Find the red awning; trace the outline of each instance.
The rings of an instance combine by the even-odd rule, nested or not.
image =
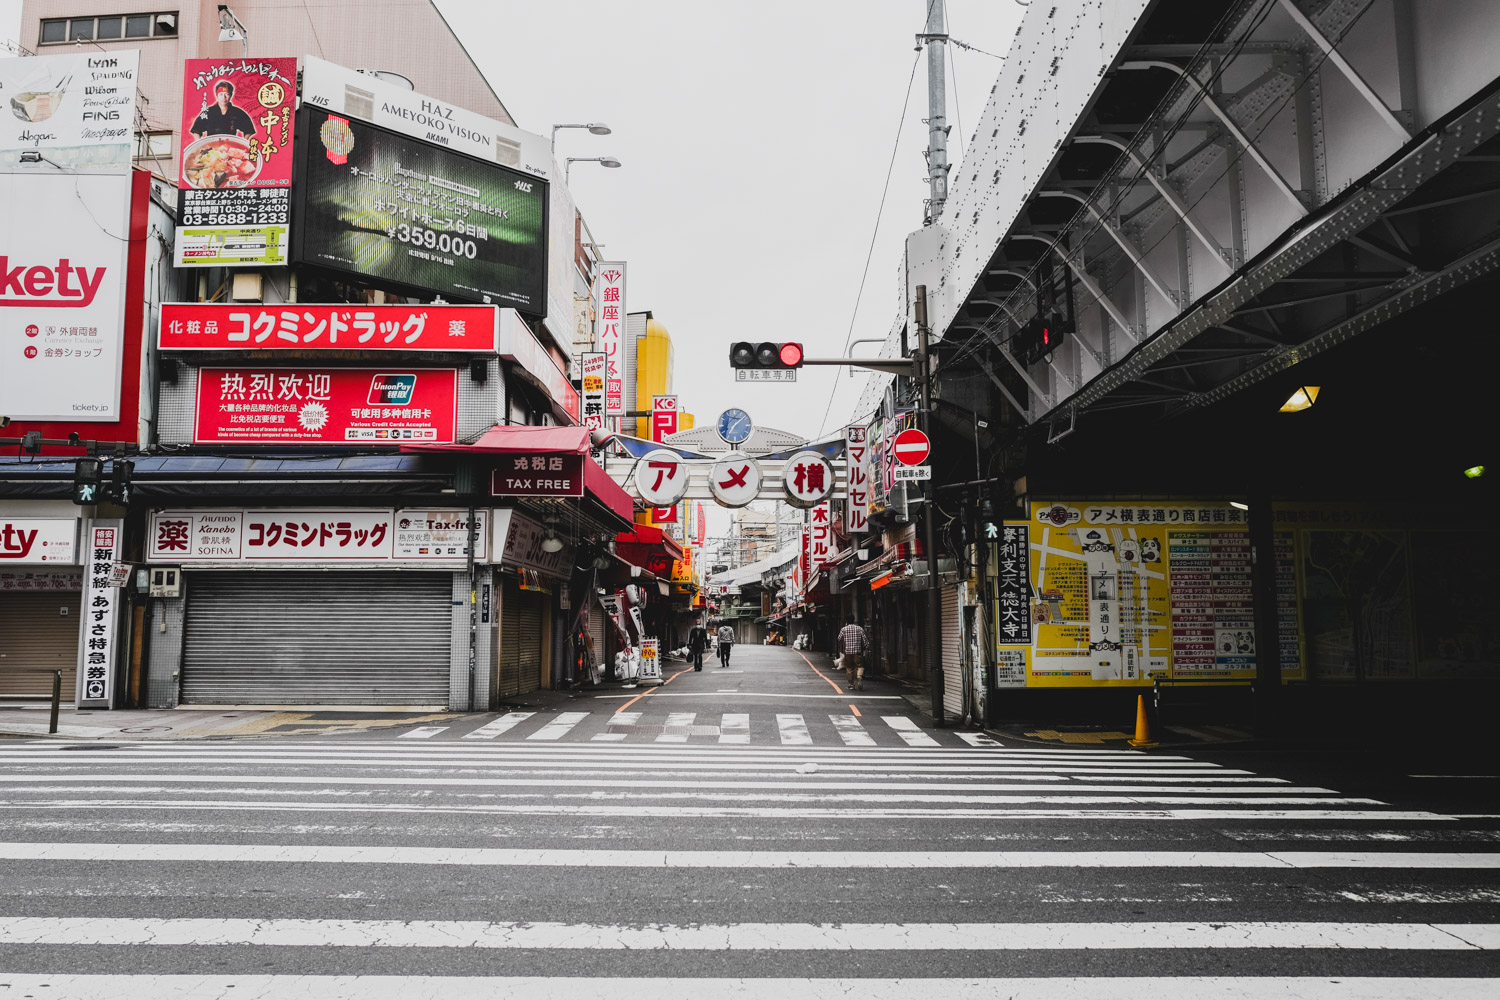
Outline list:
[[[404,452],[438,452],[479,454],[536,453],[548,452],[586,454],[589,450],[589,431],[586,427],[569,426],[496,425],[483,433],[476,441],[469,443],[426,444],[418,443],[406,444],[400,449]]]
[[[634,499],[604,471],[598,464],[591,460],[584,460],[584,481],[585,491],[596,499],[625,522],[633,522],[634,512]],[[587,448],[587,428],[549,428],[553,430],[584,431],[585,452]]]

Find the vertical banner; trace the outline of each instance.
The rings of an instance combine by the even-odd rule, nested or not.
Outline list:
[[[812,572],[820,571],[832,556],[831,502],[825,500],[811,509],[809,532],[809,565]]]
[[[661,443],[668,436],[677,433],[679,412],[677,395],[655,395],[653,399],[651,422],[651,440]],[[664,508],[653,508],[651,513],[652,521],[659,524],[676,523],[678,519],[678,510],[675,506]],[[685,530],[678,537],[679,541],[684,540],[686,535]]]
[[[1002,525],[996,547],[996,632],[998,644],[1002,646],[1030,646],[1032,642],[1029,529],[1025,523]],[[1024,665],[1018,681],[1024,686]]]
[[[605,389],[607,373],[606,355],[601,352],[585,352],[580,355],[581,386],[579,418],[581,425],[593,429],[601,429],[605,426],[606,402],[606,393]]]
[[[870,481],[870,455],[867,426],[852,425],[846,428],[846,475],[845,532],[852,538],[868,531],[869,502],[871,498]]]
[[[606,359],[605,386],[605,413],[609,416],[623,415],[627,410],[623,388],[624,354],[624,337],[626,310],[626,265],[622,262],[599,263],[596,280],[597,298],[597,310],[595,322],[595,340]]]
[[[286,265],[288,253],[297,65],[294,57],[185,59],[178,182],[179,222],[176,232],[177,266]]]
[[[110,704],[112,692],[112,672],[116,641],[116,623],[120,592],[114,582],[113,566],[120,559],[123,528],[123,520],[99,521],[95,520],[86,532],[86,545],[83,551],[84,577],[85,584],[79,650],[78,688],[76,696],[80,702]]]

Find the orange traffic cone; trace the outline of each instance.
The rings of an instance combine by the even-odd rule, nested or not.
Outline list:
[[[1129,741],[1130,745],[1137,747],[1149,747],[1159,745],[1150,736],[1149,725],[1143,695],[1138,695],[1135,737]]]

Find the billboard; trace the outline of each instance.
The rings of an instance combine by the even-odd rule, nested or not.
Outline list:
[[[604,428],[606,356],[601,352],[585,352],[580,355],[581,387],[581,398],[580,423],[592,429],[600,429]]]
[[[214,510],[153,510],[147,534],[146,560],[159,563],[357,560],[465,564],[470,529],[467,511],[457,509],[261,510],[226,509]],[[488,511],[476,511],[476,561],[487,559]]]
[[[187,267],[286,264],[290,229],[289,200],[293,168],[294,111],[297,69],[295,58],[185,59],[178,169],[178,227],[176,231],[176,265]]]
[[[54,171],[49,174],[0,174],[0,357],[0,412],[16,420],[119,421],[123,355],[126,272],[131,220],[131,177],[121,174],[65,174]]]
[[[203,368],[198,372],[194,440],[198,444],[397,444],[414,441],[448,443],[456,440],[457,376],[456,369],[410,368],[371,369],[303,367],[251,368]]]
[[[595,335],[596,341],[606,357],[606,416],[623,415],[628,409],[624,394],[624,370],[625,366],[624,335],[626,319],[626,266],[624,262],[601,262],[598,266],[596,281],[598,300]]]
[[[304,106],[307,141],[300,143],[294,257],[300,262],[461,300],[508,306],[532,315],[545,315],[547,299],[547,185],[536,178],[351,118]]]
[[[9,113],[0,112],[0,170],[15,170],[20,164],[20,151],[33,150],[45,157],[46,163],[37,165],[43,170],[65,169],[88,173],[125,173],[131,170],[134,147],[134,128],[139,67],[139,50],[94,50],[21,58],[0,58],[0,102]]]
[[[499,345],[498,309],[494,307],[421,304],[365,305],[292,304],[269,306],[255,304],[163,303],[160,309],[159,348],[172,351],[213,350],[366,350],[462,352],[495,352]]]

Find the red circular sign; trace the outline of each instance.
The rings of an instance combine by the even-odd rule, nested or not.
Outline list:
[[[924,432],[916,429],[908,429],[898,434],[893,441],[893,452],[897,461],[908,466],[922,465],[930,456],[930,440]]]
[[[25,357],[29,359],[33,359],[37,356],[38,352],[36,347],[28,344],[23,351]]]

